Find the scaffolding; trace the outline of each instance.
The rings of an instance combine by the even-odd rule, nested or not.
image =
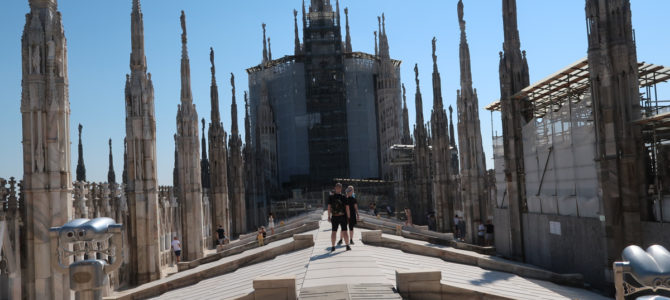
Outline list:
[[[592,114],[588,60],[584,58],[513,95],[512,99],[518,101],[525,99],[531,103],[533,119],[522,127],[523,137],[527,208],[527,212],[584,217],[598,217],[600,210],[599,188],[596,161],[596,141]],[[638,66],[639,76],[641,116],[636,122],[643,130],[643,140],[648,151],[649,163],[640,162],[640,166],[647,168],[647,173],[653,184],[649,185],[646,201],[651,204],[646,219],[662,222],[670,222],[670,100],[658,99],[658,84],[670,80],[670,67],[639,62]],[[506,208],[506,186],[504,180],[504,160],[502,137],[494,137],[493,141],[497,196],[496,207]],[[485,106],[491,112],[501,110],[500,100]]]

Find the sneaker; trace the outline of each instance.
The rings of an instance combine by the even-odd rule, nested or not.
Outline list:
[[[342,239],[340,239],[337,244],[339,247],[342,243]]]
[[[350,251],[351,249],[349,245],[346,246],[346,251]]]
[[[350,245],[351,245],[355,244],[353,240],[350,240]]]
[[[335,250],[335,246],[332,246],[331,248],[331,252],[334,252]]]

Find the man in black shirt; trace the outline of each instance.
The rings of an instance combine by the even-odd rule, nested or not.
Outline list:
[[[331,222],[332,226],[331,240],[332,244],[331,252],[335,250],[335,244],[338,228],[341,227],[343,238],[345,239],[347,251],[351,250],[347,232],[347,221],[350,217],[350,213],[346,198],[342,193],[342,183],[337,183],[335,187],[335,191],[330,195],[328,203],[328,221]]]
[[[225,231],[222,226],[223,225],[218,225],[218,229],[216,230],[218,237],[218,243],[219,245],[223,245],[225,241]]]
[[[488,220],[485,226],[486,230],[485,237],[486,246],[491,246],[493,242],[494,226],[491,221],[492,220]]]
[[[355,197],[354,190],[354,186],[348,186],[345,191],[346,201],[346,205],[348,206],[350,218],[348,219],[349,237],[350,245],[354,244],[353,238],[354,234],[354,228],[359,218],[357,201]],[[338,245],[341,245],[343,237],[341,233],[340,240],[338,241]]]

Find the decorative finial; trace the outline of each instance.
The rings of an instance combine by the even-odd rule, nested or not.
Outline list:
[[[459,22],[464,22],[464,16],[463,5],[462,0],[459,0],[458,5],[457,3],[458,16]]]
[[[112,140],[110,137],[108,141],[110,151],[111,153],[112,147]]]
[[[404,83],[401,84],[402,90],[402,94],[403,98],[404,106],[406,106],[406,90],[404,84]]]
[[[378,54],[378,50],[377,35],[377,31],[374,31],[374,38],[375,56],[379,55]]]
[[[210,58],[211,68],[212,85],[216,85],[215,72],[214,55],[214,51],[212,47],[210,47]]]
[[[453,114],[453,110],[452,105],[449,105],[449,108],[450,114]]]
[[[204,118],[202,118],[201,121],[202,125],[203,137],[204,139],[205,125],[206,123]]]
[[[436,37],[433,37],[432,42],[432,53],[433,63],[436,64],[437,57],[436,54]]]
[[[81,139],[81,135],[83,127],[81,123],[79,123],[78,128],[79,136]]]
[[[235,88],[234,75],[231,71],[231,76],[230,80],[232,88],[232,93],[234,97],[235,94]]]
[[[419,75],[418,64],[415,64],[414,70],[415,74],[415,81],[418,89],[419,83],[419,77],[418,77]]]
[[[297,20],[297,15],[298,13],[296,9],[293,10],[294,20]]]
[[[210,47],[210,60],[212,68],[214,68],[214,52],[213,47]]]
[[[183,10],[181,12],[180,19],[182,31],[182,44],[185,45],[186,45],[187,41],[187,36],[186,25],[185,14]]]

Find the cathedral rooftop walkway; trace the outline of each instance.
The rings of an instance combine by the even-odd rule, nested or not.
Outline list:
[[[511,273],[486,269],[476,265],[446,261],[441,258],[419,253],[408,253],[401,250],[362,242],[362,235],[375,235],[379,232],[363,229],[355,229],[353,251],[345,251],[344,246],[338,247],[334,253],[330,253],[331,226],[324,211],[318,229],[306,233],[313,242],[310,246],[285,252],[268,259],[255,261],[244,257],[270,249],[283,247],[294,240],[289,238],[221,259],[133,289],[136,296],[128,297],[130,290],[116,293],[111,299],[136,299],[154,297],[161,299],[264,299],[258,295],[254,298],[254,280],[271,276],[294,276],[296,293],[298,299],[402,299],[397,292],[399,273],[421,270],[433,271],[442,287],[443,298],[446,286],[451,291],[450,295],[463,296],[474,293],[495,299],[607,299],[598,294],[579,288],[561,285],[544,280],[532,279]],[[246,260],[236,268],[214,274],[212,270],[236,260]],[[474,252],[433,245],[434,249],[455,251],[475,257],[487,257]],[[424,246],[428,243],[397,236],[388,236],[399,242],[416,244]],[[163,286],[158,294],[142,294],[142,290],[159,285]],[[189,276],[199,276],[197,281],[191,280],[186,284],[180,281]]]

